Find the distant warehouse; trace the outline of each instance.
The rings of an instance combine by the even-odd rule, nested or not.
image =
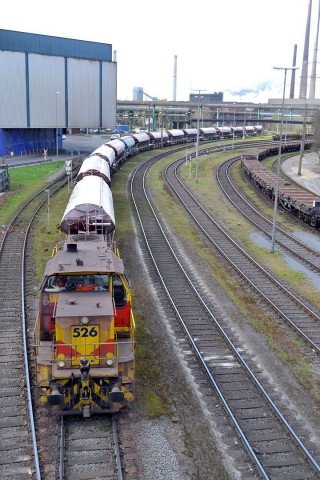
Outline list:
[[[112,61],[112,45],[57,37],[4,30],[0,29],[0,68],[1,72],[0,93],[0,155],[19,154],[32,150],[55,147],[57,128],[60,147],[63,129],[85,128],[89,126],[93,128],[111,128],[116,124],[117,94],[117,63]]]

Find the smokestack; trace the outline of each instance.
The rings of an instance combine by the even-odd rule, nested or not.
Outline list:
[[[313,58],[312,69],[310,86],[309,97],[311,99],[315,99],[315,88],[316,80],[317,60],[318,42],[319,32],[320,12],[320,0],[319,0],[318,9],[318,18],[317,25],[316,38],[315,42]]]
[[[292,99],[294,98],[295,80],[295,69],[292,70],[291,79],[290,94],[289,98]],[[292,67],[296,67],[297,49],[297,44],[295,44],[294,47],[294,51],[293,58]]]
[[[306,99],[307,91],[308,66],[308,56],[309,46],[310,28],[311,12],[312,4],[312,0],[309,0],[309,4],[308,11],[306,27],[305,38],[303,57],[302,71],[301,74],[300,93],[299,98],[302,99]]]
[[[174,67],[173,84],[173,101],[176,101],[176,97],[177,79],[177,55],[175,55],[174,58]]]

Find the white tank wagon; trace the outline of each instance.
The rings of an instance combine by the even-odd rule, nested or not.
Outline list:
[[[183,129],[184,135],[185,133],[186,141],[196,141],[198,137],[198,129],[196,128],[190,128],[186,129]],[[199,129],[199,139],[201,135]]]
[[[230,127],[222,126],[217,128],[219,138],[231,138],[232,136],[232,131]]]
[[[241,126],[237,126],[235,127],[231,127],[233,134],[233,136],[239,138],[243,137],[244,133],[244,128]]]
[[[141,133],[137,134],[133,134],[131,135],[135,142],[136,153],[137,153],[141,151],[149,150],[150,148],[150,138],[148,134],[146,133]]]
[[[246,126],[244,127],[245,131],[245,134],[249,136],[253,136],[257,134],[256,130],[254,126]]]
[[[116,158],[116,160],[111,167],[111,169],[115,171],[119,169],[120,165],[124,162],[125,158],[125,153],[126,147],[124,143],[119,139],[115,139],[105,144],[105,145],[110,147],[114,150]]]
[[[162,132],[159,131],[147,132],[147,134],[150,138],[150,142],[153,148],[157,148],[161,146],[161,142],[162,142],[162,146],[166,146],[168,143],[169,136],[167,132],[163,130]]]
[[[218,132],[216,128],[212,127],[203,127],[201,128],[200,129],[200,133],[201,139],[206,140],[213,139],[217,139],[218,137]]]
[[[115,219],[112,193],[108,184],[99,176],[92,175],[83,177],[81,181],[77,183],[72,193],[58,228],[62,231],[68,234],[75,234],[88,232],[101,233],[108,235],[115,231]]]
[[[169,136],[169,144],[176,144],[183,143],[187,141],[183,130],[175,129],[177,130],[166,130]]]
[[[96,155],[92,155],[86,158],[83,162],[76,178],[76,184],[86,176],[93,175],[102,177],[109,186],[111,182],[111,177],[110,166],[108,162],[104,160],[101,156]]]
[[[119,140],[125,144],[125,155],[124,153],[125,158],[127,158],[134,155],[136,153],[135,150],[135,141],[133,137],[129,135],[125,135],[127,136],[120,137]]]
[[[105,160],[109,165],[111,170],[116,160],[116,154],[114,149],[109,146],[105,144],[103,144],[95,150],[89,155],[89,158],[94,156],[98,156]]]

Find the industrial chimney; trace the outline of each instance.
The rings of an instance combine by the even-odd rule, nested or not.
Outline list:
[[[292,69],[291,80],[290,90],[290,94],[289,98],[292,99],[294,98],[295,82],[295,69]],[[292,67],[296,67],[297,49],[297,44],[294,45],[294,50]]]
[[[315,42],[313,58],[312,69],[310,86],[309,97],[311,99],[315,99],[315,91],[316,79],[317,61],[318,41],[319,36],[319,32],[320,12],[320,0],[319,0],[318,9],[318,18],[317,25],[316,38]]]
[[[173,101],[176,101],[176,97],[177,79],[177,55],[175,55],[174,58],[174,67],[173,84]]]
[[[301,74],[300,93],[299,98],[302,99],[306,99],[307,93],[308,66],[308,58],[309,44],[310,30],[311,12],[312,4],[312,0],[309,0],[309,4],[308,11],[306,27],[305,38],[303,57],[302,69]]]

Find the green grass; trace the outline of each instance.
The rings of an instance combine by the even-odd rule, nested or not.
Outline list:
[[[36,279],[39,284],[42,278],[46,263],[51,256],[53,249],[57,243],[65,238],[65,234],[60,231],[57,226],[60,222],[69,199],[70,195],[66,186],[51,198],[50,197],[49,219],[49,229],[48,226],[48,217],[47,204],[45,204],[38,215],[38,220],[35,226],[33,243],[35,252],[34,261],[36,272]]]
[[[11,169],[9,170],[10,180],[10,187],[0,198],[0,225],[5,225],[19,209],[23,203],[40,189],[47,187],[47,178],[54,173],[60,168],[64,166],[64,162],[60,162],[56,163],[44,164],[27,167],[22,167]]]
[[[215,255],[202,239],[190,221],[188,216],[176,202],[171,193],[162,182],[162,171],[168,159],[152,167],[149,175],[152,185],[152,191],[160,210],[166,212],[166,221],[175,234],[180,237],[203,259],[217,281],[224,290],[226,295],[239,309],[243,315],[256,331],[265,337],[266,343],[274,350],[276,354],[288,367],[304,388],[311,391],[316,400],[320,400],[320,381],[316,377],[305,353],[305,347],[303,343],[298,341],[294,335],[285,335],[281,326],[274,322],[272,316],[262,311],[259,304],[239,283],[232,270],[222,264],[219,255]],[[278,250],[271,254],[269,249],[261,248],[249,238],[250,233],[255,231],[254,227],[244,219],[222,194],[219,187],[215,186],[214,176],[217,165],[229,157],[230,153],[215,153],[199,157],[198,171],[199,175],[197,183],[194,175],[190,178],[190,167],[183,164],[182,173],[185,180],[211,213],[223,220],[229,230],[238,235],[245,248],[259,261],[265,264],[281,278],[291,285],[299,294],[304,295],[317,306],[319,305],[320,293],[303,274],[289,267]],[[272,208],[264,204],[252,185],[241,180],[241,187],[250,196],[255,198],[256,204],[272,215]],[[281,217],[281,224],[287,224],[286,220]],[[241,178],[239,170],[236,174]]]
[[[229,158],[232,154],[229,152],[224,154],[220,153],[199,157],[199,178],[197,183],[194,178],[189,179],[189,168],[183,165],[182,171],[182,175],[186,183],[195,191],[206,208],[223,221],[229,231],[236,235],[245,249],[259,262],[264,264],[271,270],[281,278],[290,284],[299,295],[303,295],[312,303],[316,306],[320,304],[320,292],[309,280],[305,275],[289,267],[284,256],[277,248],[274,253],[270,253],[270,248],[265,248],[257,245],[255,241],[250,239],[250,235],[257,231],[255,227],[242,216],[230,203],[218,186],[213,187],[215,171],[218,165],[225,159]],[[265,201],[256,190],[253,185],[246,181],[241,174],[240,163],[232,169],[233,177],[243,193],[267,216],[272,220],[273,214],[273,204]],[[277,223],[292,232],[299,230],[299,227],[294,227],[285,214],[278,209]],[[160,197],[159,201],[164,201]]]

